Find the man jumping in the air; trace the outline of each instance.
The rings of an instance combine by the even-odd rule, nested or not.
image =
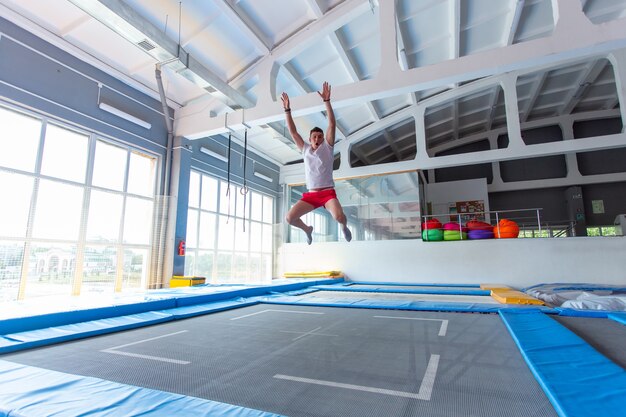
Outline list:
[[[301,229],[306,233],[308,245],[312,242],[313,226],[308,226],[301,220],[302,216],[320,207],[326,208],[337,222],[343,226],[342,230],[345,238],[348,242],[353,238],[347,224],[347,220],[341,205],[338,201],[334,187],[333,174],[333,149],[335,138],[336,121],[330,100],[331,96],[331,86],[325,81],[322,92],[317,92],[325,103],[328,119],[328,126],[325,139],[321,128],[315,127],[311,130],[309,138],[310,143],[306,143],[296,129],[291,113],[289,97],[284,91],[281,97],[286,117],[287,126],[294,141],[304,156],[305,178],[308,191],[303,194],[302,199],[293,206],[286,216],[286,221],[291,225]]]

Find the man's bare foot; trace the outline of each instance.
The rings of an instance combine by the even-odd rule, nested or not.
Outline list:
[[[344,227],[343,225],[343,233],[345,238],[347,242],[350,242],[352,238],[352,236],[351,232],[347,226],[346,224]]]
[[[313,226],[308,226],[308,227],[307,231],[305,231],[307,239],[307,244],[310,245],[311,245],[312,241],[312,238]]]

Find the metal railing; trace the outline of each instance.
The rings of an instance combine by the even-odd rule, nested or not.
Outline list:
[[[446,218],[450,219],[449,222],[455,222],[459,224],[459,232],[470,221],[474,220],[481,221],[491,224],[490,219],[495,215],[495,223],[494,227],[500,227],[500,220],[505,219],[513,221],[517,223],[521,230],[529,225],[536,226],[538,230],[538,234],[541,235],[542,228],[541,215],[542,208],[530,208],[528,209],[505,210],[473,212],[457,213],[446,213],[427,215],[422,215],[422,221],[425,222],[429,219],[436,219],[440,221]],[[460,240],[463,240],[463,233],[460,233]],[[447,222],[441,222],[445,224]]]

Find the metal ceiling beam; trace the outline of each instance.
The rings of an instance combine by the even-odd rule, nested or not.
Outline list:
[[[509,13],[507,17],[507,21],[504,26],[504,28],[509,30],[505,30],[502,42],[504,46],[505,45],[512,45],[518,28],[523,9],[525,4],[525,0],[512,0],[514,4]]]
[[[532,94],[531,95],[523,110],[520,113],[520,122],[526,122],[530,113],[533,109],[536,102],[542,91],[543,87],[548,75],[549,71],[547,71],[538,76],[537,80],[533,83],[533,87],[531,89]]]
[[[284,67],[284,74],[288,76],[291,80],[292,84],[299,86],[303,93],[312,93],[309,88],[304,82],[303,77],[294,75],[296,71],[291,64],[287,63]],[[337,122],[336,129],[341,133],[341,137],[335,139],[342,139],[347,136],[343,128]],[[293,100],[290,96],[290,101],[294,101]],[[328,116],[324,115],[322,116],[326,118]],[[295,113],[295,110],[291,113]],[[314,90],[313,92],[317,94]]]
[[[254,103],[239,91],[233,88],[218,75],[206,67],[187,52],[179,45],[163,33],[162,29],[157,27],[141,15],[122,0],[68,0],[72,3],[147,53],[160,63],[169,63],[168,66],[182,76],[210,92],[219,91],[229,101],[228,105],[234,108],[247,107],[252,107]]]
[[[501,91],[500,85],[499,84],[494,87],[494,90],[491,94],[490,103],[490,114],[487,120],[486,129],[488,131],[490,131],[492,127],[495,116],[495,112],[500,95]]]
[[[333,92],[333,104],[336,109],[369,100],[379,99],[499,74],[528,71],[534,68],[579,58],[594,56],[626,46],[626,27],[621,20],[607,22],[602,25],[592,25],[583,15],[579,3],[568,0],[555,0],[558,7],[559,23],[551,35],[501,48],[497,48],[462,57],[456,60],[439,62],[428,66],[402,71],[397,61],[397,47],[395,1],[380,2],[381,31],[394,33],[383,33],[381,48],[385,57],[389,54],[389,47],[393,49],[393,62],[381,63],[381,69],[376,77],[348,85],[337,86]],[[192,139],[222,132],[224,128],[224,115],[212,118],[200,111],[192,113],[178,112],[184,116],[184,121],[177,117],[176,133]],[[259,97],[260,105],[246,111],[246,122],[250,124],[268,123],[283,117],[274,107],[266,104],[275,101],[270,97]],[[301,116],[323,110],[316,92],[294,98],[295,116]],[[294,46],[289,54],[281,55],[276,62],[300,50]],[[229,120],[241,120],[240,115],[229,115]],[[334,8],[327,15],[341,7],[345,2]],[[297,38],[289,38],[290,47]],[[322,29],[328,34],[329,25]],[[326,21],[321,19],[315,23]]]
[[[276,45],[271,53],[246,69],[233,80],[233,82],[241,82],[245,79],[256,76],[259,70],[262,70],[268,67],[267,61],[280,65],[284,64],[312,45],[361,15],[371,10],[369,0],[345,0],[329,11],[321,18],[304,27],[293,35]]]
[[[306,2],[309,6],[313,13],[318,19],[322,17],[324,13],[317,0],[306,0]]]
[[[334,31],[329,37],[329,38],[335,49],[340,59],[353,81],[356,82],[361,81],[356,71],[356,67],[353,61],[347,53],[344,46],[339,39]],[[380,120],[380,116],[378,114],[371,101],[367,101],[365,104],[373,118],[375,122],[376,121]]]
[[[390,133],[386,130],[383,130],[382,133],[387,143],[391,148],[397,159],[397,160],[401,160],[402,156],[395,141],[397,139],[392,137]]]
[[[450,19],[450,60],[458,59],[460,55],[460,34],[461,30],[460,15],[461,14],[460,7],[460,0],[450,0],[450,7],[449,11]],[[458,98],[453,100],[452,105],[452,118],[453,122],[452,135],[456,141],[459,137],[459,101]],[[451,88],[455,88],[459,85],[455,83]]]
[[[408,57],[406,52],[404,40],[404,34],[399,25],[399,21],[396,25],[398,55],[400,67],[404,72],[409,69],[408,61]],[[416,105],[419,101],[420,93],[418,92],[409,93],[410,100],[412,105]]]
[[[253,43],[255,48],[263,55],[268,54],[272,48],[271,42],[263,36],[255,25],[245,17],[239,15],[226,0],[217,0],[212,3],[233,22],[246,36]]]
[[[587,90],[596,80],[609,63],[609,61],[605,59],[601,59],[589,64],[581,74],[574,85],[575,87],[571,89],[563,100],[563,104],[557,114],[569,114],[580,101]]]

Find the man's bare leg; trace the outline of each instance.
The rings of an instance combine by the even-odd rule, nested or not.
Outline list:
[[[352,235],[347,225],[347,219],[344,213],[341,205],[337,199],[333,198],[326,203],[325,207],[331,214],[336,221],[342,225],[342,230],[345,240],[349,242],[352,240]]]
[[[313,226],[309,226],[304,223],[301,219],[302,216],[316,209],[310,204],[303,201],[298,201],[289,211],[286,217],[286,221],[292,226],[297,227],[304,231],[306,235],[307,239],[307,244],[312,244],[312,238]]]

